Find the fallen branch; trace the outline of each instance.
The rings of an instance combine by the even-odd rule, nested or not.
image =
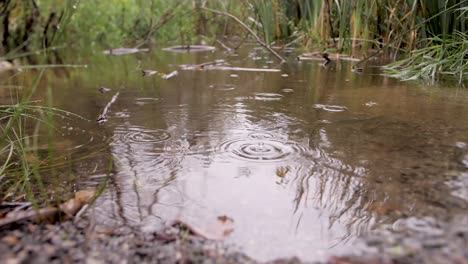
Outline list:
[[[103,111],[98,117],[96,121],[98,123],[102,123],[107,121],[107,113],[110,107],[116,100],[119,94],[119,92],[117,92],[108,103],[103,110]]]
[[[0,229],[10,226],[11,224],[15,224],[24,221],[47,221],[60,220],[60,217],[73,218],[80,210],[84,206],[88,204],[95,195],[95,190],[83,190],[75,193],[74,197],[67,201],[56,207],[50,207],[42,208],[37,210],[33,208],[24,211],[22,210],[14,210],[8,213],[5,218],[0,218]]]
[[[277,58],[279,59],[281,63],[282,63],[286,61],[278,54],[262,41],[254,32],[251,28],[250,28],[244,23],[239,19],[233,15],[228,13],[215,10],[204,7],[201,8],[203,9],[210,12],[222,15],[227,16],[233,19],[237,22],[243,27],[251,34],[253,35],[257,42],[271,53]]]

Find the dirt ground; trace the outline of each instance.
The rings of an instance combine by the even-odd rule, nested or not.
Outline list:
[[[0,230],[0,263],[259,263],[244,254],[228,247],[221,242],[210,241],[192,234],[187,230],[176,229],[168,230],[161,234],[153,233],[145,233],[125,227],[117,228],[105,228],[97,226],[84,218],[77,222],[69,221],[53,224],[26,222],[16,223]],[[468,216],[460,216],[447,223],[440,223],[430,218],[421,219],[411,218],[399,221],[394,225],[380,228],[371,232],[358,243],[354,245],[352,251],[343,256],[331,256],[321,263],[339,264],[352,263],[456,263],[464,264],[468,262]],[[296,258],[274,260],[269,263],[304,263]]]

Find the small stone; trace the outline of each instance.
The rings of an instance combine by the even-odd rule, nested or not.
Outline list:
[[[445,240],[441,239],[427,239],[422,242],[422,244],[425,248],[432,249],[441,248],[447,246],[447,242]]]

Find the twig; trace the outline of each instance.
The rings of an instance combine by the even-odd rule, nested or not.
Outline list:
[[[216,38],[216,42],[229,53],[234,53],[235,51],[231,48],[226,45],[222,42],[217,39]]]
[[[110,107],[116,100],[119,94],[119,92],[117,92],[108,103],[103,110],[103,111],[98,117],[96,121],[98,123],[102,123],[107,121],[107,113]]]
[[[15,215],[1,219],[0,220],[0,229],[15,223],[26,220],[37,220],[51,218],[56,215],[59,211],[58,208],[52,207],[46,207],[48,208],[43,208],[36,211],[37,210],[30,210],[23,212],[19,212],[15,213]]]
[[[161,78],[165,79],[169,79],[177,75],[178,75],[178,71],[176,70],[172,72],[171,73],[162,75]]]
[[[250,28],[244,23],[239,19],[233,15],[228,13],[215,10],[204,7],[201,8],[203,9],[210,12],[222,15],[227,16],[233,19],[237,22],[243,27],[251,34],[253,35],[257,42],[271,53],[277,58],[279,59],[281,63],[282,63],[286,61],[278,54],[262,41],[254,32],[251,28]]]

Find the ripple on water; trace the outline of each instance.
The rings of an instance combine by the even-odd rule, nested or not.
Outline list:
[[[330,112],[342,112],[346,110],[347,110],[347,108],[343,106],[335,105],[329,105],[319,104],[315,104],[313,107],[315,108],[324,110]]]
[[[264,132],[254,132],[243,138],[237,138],[226,140],[220,143],[217,150],[223,154],[227,154],[231,158],[233,158],[247,161],[266,162],[274,162],[286,160],[294,155],[306,155],[311,152],[308,146],[303,146],[295,142],[290,141],[286,141],[273,134]]]
[[[170,139],[171,137],[170,133],[165,130],[159,129],[149,129],[138,127],[131,127],[133,128],[119,129],[117,130],[114,139],[130,143],[157,143],[166,141]]]
[[[159,177],[154,177],[154,175],[147,173],[151,173],[158,170],[158,173],[163,174],[166,172],[171,172],[177,170],[175,169],[180,163],[182,155],[177,155],[174,153],[158,153],[156,152],[152,153],[148,151],[144,153],[138,153],[137,163],[132,167],[137,170],[140,175],[149,175],[152,179],[152,181],[158,181]],[[137,153],[133,153],[136,155]]]
[[[158,129],[149,129],[138,127],[124,128],[122,127],[115,130],[116,134],[113,138],[113,152],[121,158],[122,163],[128,162],[126,168],[131,167],[133,171],[137,171],[140,176],[144,177],[146,176],[154,178],[151,173],[156,170],[159,172],[168,172],[172,171],[177,167],[184,155],[186,147],[183,141],[179,140],[171,140],[171,135],[166,130]]]
[[[211,88],[213,88],[218,91],[230,91],[235,89],[236,87],[235,85],[231,84],[214,84],[209,86]]]
[[[154,103],[160,99],[157,98],[145,97],[143,98],[136,98],[135,100],[135,104],[140,105],[145,105]]]
[[[255,93],[254,99],[256,100],[263,101],[278,101],[282,99],[283,95],[274,93]]]

